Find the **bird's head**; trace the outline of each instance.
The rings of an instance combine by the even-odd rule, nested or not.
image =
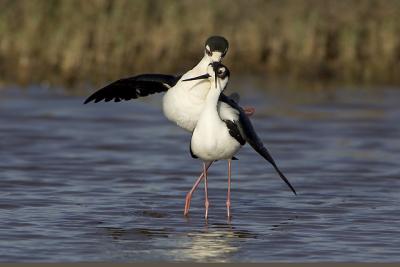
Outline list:
[[[211,83],[211,86],[217,89],[220,89],[221,92],[225,89],[229,80],[230,75],[230,71],[229,70],[226,66],[219,62],[214,62],[209,64],[207,69],[207,73],[200,76],[195,77],[183,80],[184,81],[189,81],[205,79],[209,79]]]
[[[229,43],[228,42],[224,37],[220,36],[211,36],[206,40],[205,45],[205,57],[207,57],[208,58],[210,62],[221,62],[227,52],[229,47]]]

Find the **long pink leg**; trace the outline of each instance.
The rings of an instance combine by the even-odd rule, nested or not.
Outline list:
[[[197,188],[199,184],[202,180],[204,177],[204,171],[203,171],[194,184],[191,190],[187,193],[186,198],[184,212],[184,216],[187,216],[189,212],[191,200],[192,199],[192,195]],[[206,171],[211,166],[213,162],[208,162],[206,165]]]
[[[209,200],[208,199],[208,187],[207,174],[206,163],[203,163],[203,169],[205,184],[205,219],[209,218],[208,217]]]
[[[227,208],[227,216],[229,220],[231,217],[230,209],[231,203],[230,199],[231,179],[231,160],[228,160],[228,187],[227,200],[226,204]]]

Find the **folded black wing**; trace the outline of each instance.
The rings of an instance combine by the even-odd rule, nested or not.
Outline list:
[[[236,121],[224,120],[223,120],[225,123],[229,131],[229,133],[241,146],[245,145],[246,141],[243,137],[243,136],[240,131],[239,126],[234,122]]]
[[[295,195],[297,194],[295,190],[288,180],[278,167],[274,160],[267,149],[262,142],[256,133],[252,125],[250,120],[241,107],[234,101],[225,95],[221,93],[219,100],[229,105],[233,108],[239,111],[239,120],[242,137],[249,143],[252,148],[272,165],[277,172],[281,178],[289,187]]]
[[[182,76],[177,76],[161,74],[144,74],[136,76],[127,78],[119,79],[100,89],[94,93],[85,100],[84,104],[94,101],[95,103],[99,102],[103,100],[106,102],[113,100],[116,102],[123,100],[129,100],[150,95],[156,93],[164,92],[175,85],[179,80]]]

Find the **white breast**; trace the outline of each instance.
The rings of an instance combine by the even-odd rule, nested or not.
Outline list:
[[[180,82],[174,87],[168,90],[163,99],[163,111],[166,117],[171,121],[176,123],[180,127],[188,131],[192,132],[196,125],[205,102],[205,96],[209,90],[210,86],[208,81],[201,81],[200,83],[198,82],[191,88],[192,82],[186,82],[189,84],[185,84],[185,82]]]
[[[224,103],[218,102],[219,94],[218,90],[210,90],[207,97],[203,110],[202,110],[198,121],[193,132],[191,142],[191,147],[192,151],[196,156],[205,161],[210,161],[224,159],[230,159],[239,150],[241,146],[238,141],[229,134],[229,130],[225,124],[224,119],[237,120],[238,112],[234,109]]]
[[[204,106],[206,97],[210,88],[210,83],[206,80],[198,82],[183,82],[179,81],[177,85],[168,90],[163,99],[163,111],[166,117],[171,121],[175,123],[180,127],[190,132],[193,132]],[[226,120],[237,121],[239,116],[239,112],[231,107],[227,103],[219,102],[217,107],[219,115],[222,120]]]
[[[231,159],[233,155],[235,155],[241,146],[229,133],[229,131],[224,122],[220,121],[219,125],[214,124],[212,125],[199,121],[193,133],[191,143],[191,147],[192,151],[196,156],[205,161],[211,161],[225,159]]]
[[[210,82],[207,80],[183,81],[182,80],[199,76],[206,73],[208,62],[203,59],[197,66],[183,75],[180,81],[173,87],[168,90],[164,96],[163,101],[163,111],[166,117],[171,121],[176,123],[180,127],[188,131],[192,132],[194,129],[204,105],[206,97],[210,88]]]

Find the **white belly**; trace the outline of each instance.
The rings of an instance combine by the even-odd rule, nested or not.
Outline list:
[[[175,123],[180,127],[188,131],[193,132],[200,115],[201,114],[210,85],[209,81],[204,81],[184,82],[180,81],[173,87],[168,90],[163,99],[163,111],[166,117],[171,121]]]
[[[227,128],[224,122],[220,121],[221,124],[217,128],[215,125],[211,127],[207,124],[197,125],[197,126],[193,133],[191,143],[191,147],[192,151],[196,156],[205,161],[211,161],[225,159],[230,159],[237,153],[241,146],[229,133]]]

